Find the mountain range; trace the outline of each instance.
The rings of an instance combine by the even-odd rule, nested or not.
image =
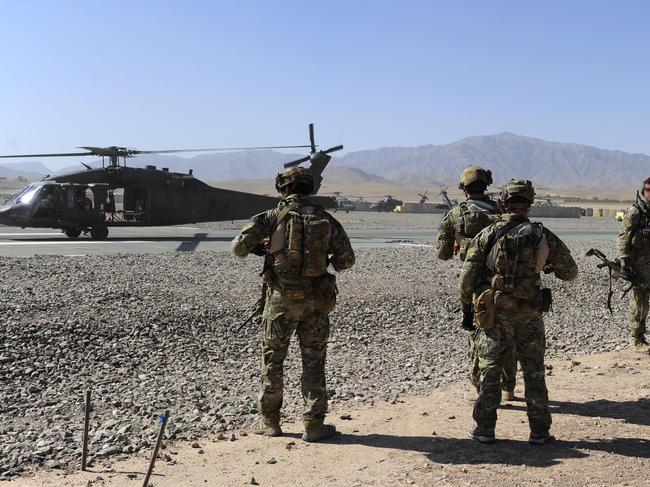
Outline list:
[[[412,147],[390,147],[352,152],[340,157],[333,158],[325,173],[330,179],[371,183],[401,182],[408,183],[437,182],[455,184],[462,169],[471,164],[478,164],[491,169],[496,183],[502,183],[512,177],[529,179],[538,185],[547,187],[606,188],[635,186],[650,175],[650,156],[603,149],[578,144],[552,142],[506,132],[494,135],[468,137],[449,144]],[[268,150],[205,154],[189,158],[174,156],[151,155],[129,160],[129,164],[136,166],[152,164],[180,172],[188,172],[191,167],[198,178],[208,181],[240,179],[263,179],[273,177],[282,167],[282,163],[302,156],[304,154],[285,154]],[[0,166],[0,177],[5,170],[50,173],[44,166],[31,162]],[[82,166],[73,166],[70,170],[79,170]]]

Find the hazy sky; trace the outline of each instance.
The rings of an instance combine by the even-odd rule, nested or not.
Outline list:
[[[328,146],[344,142],[347,151],[398,145],[405,146],[448,143],[466,136],[507,131],[535,137],[650,154],[650,28],[650,2],[642,1],[371,1],[320,2],[292,1],[109,1],[0,0],[0,153],[68,151],[79,145],[124,145],[142,149],[306,143],[308,121],[316,122],[317,142]]]

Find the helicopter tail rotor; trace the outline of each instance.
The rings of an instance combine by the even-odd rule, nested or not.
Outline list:
[[[322,173],[331,159],[330,153],[343,149],[343,145],[339,145],[323,150],[316,150],[317,146],[315,143],[314,128],[314,123],[309,123],[309,133],[311,153],[310,155],[296,160],[285,163],[283,167],[288,168],[296,166],[304,162],[310,161],[310,169],[315,181],[313,194],[317,193],[322,181]]]

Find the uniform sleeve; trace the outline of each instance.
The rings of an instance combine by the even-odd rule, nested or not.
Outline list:
[[[549,256],[546,263],[553,268],[555,276],[560,279],[566,281],[572,281],[578,276],[578,267],[569,250],[562,240],[546,228],[544,230],[549,247]]]
[[[231,245],[232,250],[234,254],[240,257],[246,257],[256,245],[260,243],[266,238],[271,236],[272,230],[272,222],[278,210],[274,209],[254,216],[243,228],[239,235],[234,238]]]
[[[470,243],[460,276],[459,285],[459,289],[461,305],[463,309],[468,309],[472,305],[473,294],[482,282],[486,273],[486,262],[487,256],[485,252],[487,243],[496,229],[493,225],[481,231]]]
[[[623,220],[623,226],[618,238],[617,243],[618,250],[620,258],[629,258],[632,251],[632,239],[636,230],[637,229],[640,217],[640,211],[634,206],[627,211]]]
[[[445,214],[439,225],[437,237],[437,257],[441,260],[450,260],[453,256],[453,248],[455,240],[455,229],[453,209]]]
[[[336,271],[339,272],[351,268],[355,262],[355,255],[348,236],[340,223],[328,213],[332,228],[328,253],[330,257],[330,262]]]

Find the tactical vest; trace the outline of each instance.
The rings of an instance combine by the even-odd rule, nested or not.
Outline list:
[[[634,205],[639,211],[639,220],[634,232],[631,244],[638,249],[644,249],[650,252],[650,216],[645,209],[643,209],[638,203]]]
[[[513,228],[495,242],[488,255],[488,267],[491,271],[491,288],[518,298],[528,300],[537,299],[540,291],[540,274],[549,255],[549,248],[541,223],[523,222]]]
[[[300,207],[294,204],[286,207],[280,211],[276,229],[271,238],[270,251],[274,258],[274,273],[281,290],[288,297],[299,299],[304,297],[305,278],[314,278],[322,276],[327,273],[329,244],[332,232],[331,224],[322,207],[314,205],[307,205]]]
[[[496,205],[492,201],[469,200],[459,204],[461,212],[460,216],[455,226],[455,233],[460,245],[459,254],[460,259],[464,261],[470,242],[479,232],[499,219],[501,213]]]

